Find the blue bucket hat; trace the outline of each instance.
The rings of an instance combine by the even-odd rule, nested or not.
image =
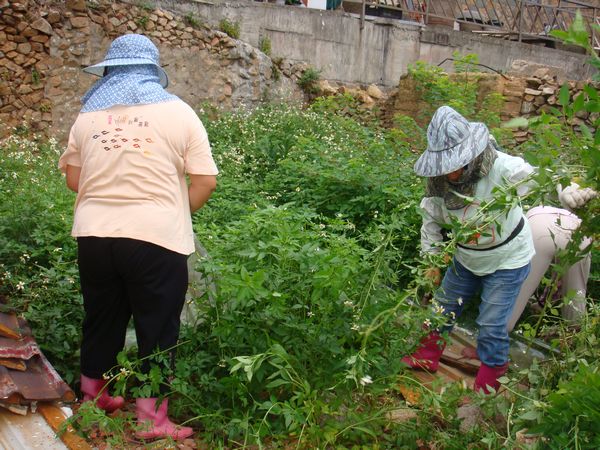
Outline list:
[[[463,167],[473,160],[485,150],[489,142],[489,130],[485,124],[476,122],[470,122],[450,106],[441,106],[435,113],[427,129],[427,138],[428,144],[427,148],[414,165],[414,169],[417,175],[425,177],[434,177],[449,174]]]
[[[157,68],[161,86],[168,87],[168,77],[166,73],[159,63],[159,51],[148,37],[138,34],[127,34],[117,38],[112,42],[103,62],[84,68],[83,71],[100,77],[104,76],[106,67],[137,65],[151,65]]]

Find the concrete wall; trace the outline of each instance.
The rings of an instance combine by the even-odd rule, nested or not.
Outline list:
[[[437,27],[424,27],[418,23],[384,18],[368,18],[361,30],[361,20],[357,15],[337,11],[323,11],[251,1],[216,1],[210,2],[195,0],[158,0],[153,3],[161,8],[196,17],[216,28],[223,17],[241,25],[241,39],[258,48],[261,37],[269,37],[272,45],[272,56],[304,61],[321,70],[322,78],[349,83],[376,84],[389,87],[396,86],[401,76],[406,73],[408,65],[418,60],[422,60],[432,64],[438,64],[457,50],[460,54],[477,53],[481,63],[491,67],[500,72],[510,72],[514,61],[526,60],[531,63],[549,66],[573,81],[589,78],[593,69],[585,63],[587,59],[584,55],[534,45],[515,42]],[[135,0],[125,0],[132,4],[139,3]],[[445,70],[452,70],[451,65],[445,65]]]

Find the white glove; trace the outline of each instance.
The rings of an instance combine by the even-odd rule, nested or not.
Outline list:
[[[582,188],[576,183],[572,182],[569,186],[563,189],[560,184],[557,186],[558,198],[564,209],[573,210],[582,207],[590,200],[598,196],[597,192],[590,188]]]

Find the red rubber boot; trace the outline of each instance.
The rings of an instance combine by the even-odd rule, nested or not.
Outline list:
[[[438,371],[439,361],[446,345],[446,343],[438,332],[434,331],[422,339],[419,347],[412,355],[403,357],[401,360],[412,368],[423,369],[432,372]]]
[[[497,392],[500,386],[499,378],[507,372],[509,364],[507,363],[501,366],[493,367],[488,366],[483,363],[482,362],[477,373],[474,384],[474,389],[477,393],[481,391],[486,394],[490,394],[492,392],[490,388]]]
[[[158,398],[138,398],[136,401],[136,413],[138,424],[141,430],[136,432],[137,437],[143,439],[153,439],[170,437],[176,440],[189,438],[193,433],[192,427],[182,427],[171,422],[167,416],[168,404],[168,399],[164,399],[157,407],[158,402]]]
[[[110,396],[106,387],[107,381],[102,379],[94,379],[81,375],[80,379],[81,381],[81,390],[83,394],[83,401],[96,401],[97,407],[109,413],[121,408],[124,405],[125,401],[121,396],[114,397]]]

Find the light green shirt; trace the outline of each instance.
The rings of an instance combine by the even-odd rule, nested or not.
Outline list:
[[[533,167],[520,158],[499,152],[488,175],[479,180],[475,188],[474,202],[461,209],[447,210],[442,197],[425,197],[420,205],[423,211],[423,223],[421,229],[421,250],[426,253],[437,253],[441,250],[437,244],[442,242],[441,224],[450,224],[452,216],[464,223],[469,221],[477,211],[481,201],[488,201],[493,198],[492,190],[498,186],[508,186],[522,180],[533,172]],[[531,232],[526,219],[522,231],[509,242],[494,249],[480,251],[457,247],[455,257],[465,267],[477,276],[487,275],[501,269],[513,269],[525,266],[535,254]],[[495,246],[505,241],[511,234],[523,216],[522,208],[518,206],[512,208],[507,214],[503,214],[474,240],[460,245],[482,249]],[[524,194],[523,189],[518,193]]]

